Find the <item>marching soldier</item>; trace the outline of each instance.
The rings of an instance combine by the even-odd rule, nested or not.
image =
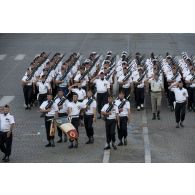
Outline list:
[[[144,109],[144,105],[145,93],[145,83],[146,79],[144,75],[143,69],[140,66],[138,69],[138,73],[134,73],[136,74],[132,75],[132,79],[135,85],[134,84],[135,96],[136,106],[138,111],[140,111],[140,109]]]
[[[29,68],[27,70],[27,74],[25,74],[21,81],[22,83],[24,96],[26,108],[24,109],[28,110],[29,109],[30,111],[32,104],[32,99],[34,87],[34,78],[30,78],[31,74],[31,72]]]
[[[0,113],[0,148],[3,153],[4,153],[4,157],[3,157],[2,161],[7,162],[9,162],[9,156],[11,155],[12,141],[12,137],[13,137],[12,133],[14,126],[15,123],[14,118],[10,113],[10,109],[8,105],[6,105],[3,107],[3,111],[4,112]]]
[[[65,96],[64,98],[63,90],[59,89],[58,91],[58,95],[56,99],[55,97],[55,103],[57,104],[58,108],[58,117],[66,117],[68,116],[67,111],[68,113],[68,107],[69,101]],[[62,134],[63,134],[61,129],[58,126],[57,128],[59,139],[57,142],[57,143],[61,143],[62,141]],[[65,133],[64,136],[64,142],[67,142],[67,137]]]
[[[94,139],[93,134],[94,136],[93,122],[96,122],[96,103],[95,98],[94,100],[92,96],[92,92],[93,91],[89,90],[87,92],[87,97],[88,98],[84,99],[83,103],[84,113],[84,123],[88,139],[89,140],[85,143],[88,144],[94,143]]]
[[[129,95],[131,91],[132,82],[132,78],[129,76],[130,77],[126,79],[127,73],[128,75],[128,70],[127,68],[123,68],[123,74],[119,76],[118,80],[119,86],[119,91],[123,91],[125,95],[125,97],[126,99]]]
[[[85,89],[86,92],[88,84],[89,79],[87,75],[81,80],[80,79],[83,75],[85,72],[85,67],[83,66],[81,66],[74,79],[74,82],[79,83],[81,83],[81,87],[84,89]]]
[[[154,78],[148,81],[150,83],[151,89],[151,99],[152,111],[153,115],[152,120],[155,120],[157,115],[158,120],[160,120],[160,112],[162,96],[162,92],[164,88],[163,83],[160,81],[159,76],[158,74],[154,74]]]
[[[188,97],[188,93],[186,89],[184,88],[183,87],[183,83],[180,81],[178,84],[176,83],[168,88],[170,89],[174,92],[175,96],[176,103],[175,108],[175,112],[176,124],[177,122],[176,128],[179,128],[179,126],[184,127],[183,122],[185,119],[186,106]],[[176,85],[178,85],[178,87],[173,87]]]
[[[56,103],[52,100],[52,94],[47,94],[47,100],[42,103],[40,107],[40,111],[43,113],[45,113],[45,124],[46,132],[48,143],[48,144],[44,146],[47,147],[55,147],[54,138],[54,136],[50,134],[51,123],[53,118],[58,116],[58,107]]]
[[[120,126],[118,126],[118,137],[119,141],[118,146],[122,146],[123,144],[123,138],[124,140],[124,145],[127,145],[127,123],[131,122],[130,121],[130,113],[131,115],[130,108],[130,102],[124,98],[125,96],[124,92],[122,90],[119,94],[119,99],[114,103],[118,106],[119,114],[119,122]]]
[[[116,139],[115,138],[115,132],[116,124],[117,122],[120,127],[119,120],[118,112],[119,114],[118,108],[113,101],[112,95],[111,97],[109,94],[108,99],[108,103],[104,105],[102,109],[101,110],[101,114],[106,117],[105,123],[106,131],[106,136],[107,144],[104,150],[107,150],[111,148],[110,146],[111,140],[112,142],[112,147],[113,147],[115,151],[117,148],[115,144]]]
[[[181,82],[181,76],[179,72],[177,72],[177,70],[175,66],[172,69],[172,74],[168,74],[167,76],[167,80],[169,88],[170,89],[173,87],[171,86],[175,87],[178,83],[180,80]],[[173,91],[171,90],[169,90],[168,93],[168,97],[169,105],[172,112],[174,110],[174,106],[173,104],[175,100],[175,96]]]
[[[59,72],[56,78],[55,82],[58,87],[58,89],[61,89],[66,97],[67,93],[68,95],[68,88],[70,81],[72,77],[72,75],[70,71],[63,80],[61,79],[63,75],[64,75],[68,68],[67,64],[65,64],[67,63],[63,64],[61,68],[61,72]]]
[[[86,91],[81,87],[81,83],[76,83],[69,87],[69,90],[72,91],[72,92],[77,94],[78,96],[78,101],[81,102],[85,99],[86,95]],[[76,87],[78,88],[73,88]]]
[[[71,118],[71,122],[72,124],[75,128],[79,135],[79,129],[78,131],[79,123],[79,118],[80,112],[82,108],[82,103],[78,102],[78,95],[75,93],[73,93],[73,98],[72,103],[71,101],[68,105],[68,118],[69,116]],[[69,146],[70,149],[74,147],[74,148],[78,148],[78,139],[75,139],[74,144],[73,146],[73,142],[70,138],[69,143],[70,141]]]
[[[45,81],[47,80],[45,80],[46,78],[44,74],[39,81],[38,79],[35,83],[38,88],[39,95],[38,96],[39,106],[45,101],[47,100],[47,94],[50,93],[51,93],[51,87],[49,83]]]
[[[97,104],[99,116],[98,119],[102,118],[101,117],[101,110],[105,103],[106,104],[108,100],[108,94],[110,94],[110,85],[108,81],[104,78],[104,73],[102,72],[101,71],[100,75],[98,75],[91,80],[90,82],[95,84],[97,91]]]
[[[188,102],[188,108],[191,112],[192,109],[195,113],[195,75],[194,71],[195,72],[194,68],[191,68],[190,73],[187,77],[186,75],[185,81],[188,87],[188,93],[189,97]]]

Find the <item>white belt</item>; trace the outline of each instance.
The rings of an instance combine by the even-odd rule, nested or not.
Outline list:
[[[97,92],[98,93],[106,93],[108,91],[102,92],[103,91],[99,92],[101,91]]]
[[[180,101],[176,101],[176,103],[182,103],[186,102],[186,100],[181,102]]]
[[[106,118],[109,120],[116,120],[116,118]]]
[[[2,132],[9,132],[11,130],[7,129],[4,129],[0,130]]]
[[[120,115],[119,113],[119,117],[128,117],[128,115]]]

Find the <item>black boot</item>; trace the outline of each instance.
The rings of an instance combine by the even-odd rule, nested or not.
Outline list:
[[[58,143],[62,143],[62,138],[61,138],[56,142]]]
[[[70,141],[69,144],[68,148],[70,149],[73,148],[73,141]]]
[[[105,148],[104,146],[104,150],[108,150],[111,149],[110,144],[108,144]]]
[[[51,142],[51,147],[55,147],[54,139],[52,139]]]
[[[51,147],[51,142],[50,142],[46,145],[44,146],[46,147]]]
[[[152,120],[155,120],[156,118],[156,114],[154,112],[153,115]]]
[[[158,111],[157,114],[157,119],[160,120],[160,111]]]
[[[93,144],[94,143],[94,139],[92,135],[90,138],[90,143]]]
[[[91,142],[90,141],[90,137],[87,142],[84,143],[86,144],[90,144]]]
[[[4,160],[4,162],[9,162],[10,160],[9,161],[9,156],[6,156]]]
[[[67,135],[64,135],[64,142],[67,142]]]
[[[78,148],[78,140],[76,138],[75,140],[74,143],[75,141],[74,148]]]
[[[120,140],[118,144],[118,146],[122,146],[123,144],[122,140]]]
[[[6,155],[4,155],[4,158],[3,156],[2,160],[3,162],[6,158]]]

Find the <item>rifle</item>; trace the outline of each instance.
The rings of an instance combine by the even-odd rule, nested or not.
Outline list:
[[[63,98],[58,102],[57,106],[62,106],[65,101],[70,93],[70,91],[65,97],[61,97]],[[57,99],[57,98],[56,97],[56,99]]]
[[[81,75],[81,77],[79,79],[79,81],[83,80],[85,77],[92,69],[100,57],[100,55],[97,57],[96,57],[91,66],[88,70],[87,69],[83,75]]]
[[[172,81],[176,79],[179,74],[179,71],[180,69],[178,65],[176,72],[176,73],[171,79]]]
[[[52,70],[56,70],[55,69],[59,63],[63,58],[65,55],[66,54],[62,55],[62,57],[61,57],[55,62],[54,66],[51,67],[47,73],[46,77],[45,78],[45,82],[43,83],[45,83],[48,77]]]
[[[144,72],[137,81],[137,82],[141,82],[147,73],[149,71],[147,70],[145,71]]]
[[[114,73],[115,69],[114,71],[111,72],[111,70],[105,77],[105,79],[108,81],[113,73]]]
[[[122,81],[125,82],[129,79],[132,73],[132,71],[130,71],[125,77]]]
[[[70,65],[66,71],[59,80],[61,81],[65,79],[65,78],[73,67],[76,63],[80,57],[80,55],[78,55],[74,60],[72,64]]]
[[[127,99],[123,100],[122,101],[118,107],[118,109],[119,109],[123,108],[124,104],[125,106],[126,100]]]
[[[50,52],[45,59],[36,66],[36,68],[34,68],[34,69],[26,80],[26,81],[30,81],[33,77],[35,73],[38,69],[48,58],[51,53],[52,52]]]
[[[54,102],[52,99],[50,102],[49,101],[45,108],[46,111],[47,109],[51,108]]]

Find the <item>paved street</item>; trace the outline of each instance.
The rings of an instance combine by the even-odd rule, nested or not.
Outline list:
[[[109,50],[119,54],[124,50],[134,53],[137,52],[148,54],[152,53],[165,55],[166,51],[173,55],[179,54],[183,51],[187,51],[190,55],[195,53],[195,34],[0,34],[0,103],[4,96],[14,96],[10,104],[12,112],[15,117],[16,125],[14,132],[13,148],[10,162],[36,162],[66,162],[81,163],[88,162],[101,163],[106,155],[108,155],[108,162],[113,163],[138,163],[151,162],[155,163],[188,162],[195,162],[195,112],[187,112],[185,123],[185,128],[175,129],[175,123],[174,112],[170,112],[167,107],[167,103],[164,97],[163,102],[161,120],[152,121],[150,99],[149,93],[146,97],[146,110],[139,112],[135,110],[134,101],[134,97],[131,97],[132,116],[132,120],[128,127],[128,146],[118,147],[117,151],[112,150],[105,154],[103,149],[105,144],[105,129],[103,120],[98,120],[95,126],[95,143],[92,145],[85,145],[86,138],[85,131],[83,127],[78,128],[80,132],[79,149],[68,150],[67,143],[56,144],[56,148],[45,148],[46,140],[44,122],[39,113],[37,108],[33,108],[31,111],[25,110],[23,106],[24,102],[22,89],[20,81],[26,69],[37,54],[43,51],[52,53],[59,52],[63,53],[66,52],[67,56],[74,51],[86,56],[92,51],[104,54]],[[0,159],[4,154],[0,153]]]

